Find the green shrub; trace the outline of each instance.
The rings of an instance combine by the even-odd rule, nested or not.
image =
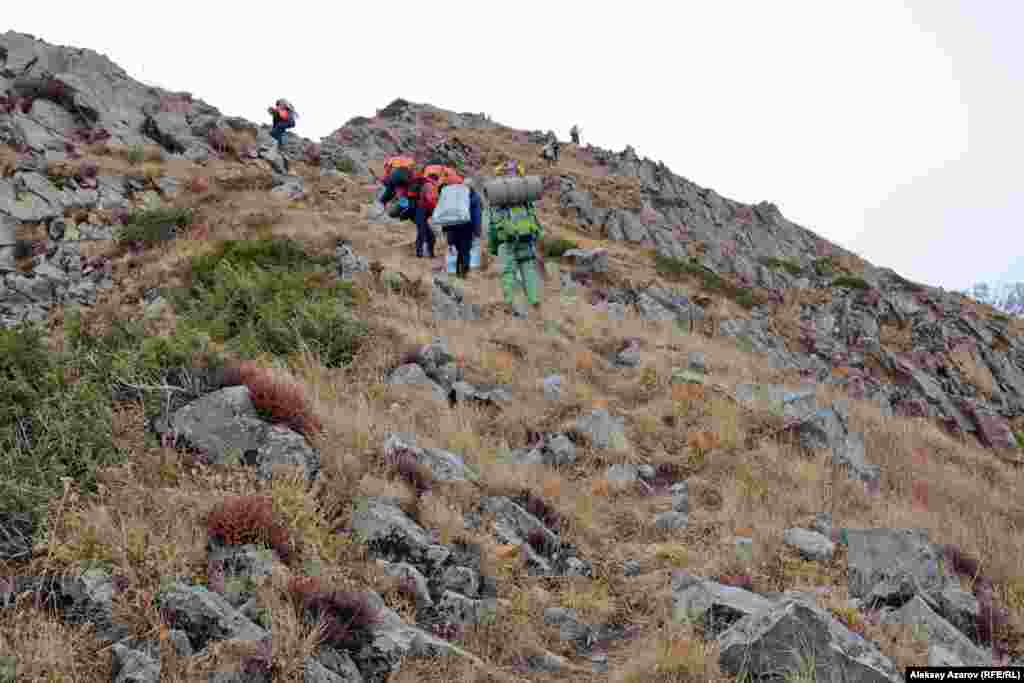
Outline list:
[[[23,325],[15,328],[0,331],[0,396],[5,397],[0,403],[0,511],[10,510],[30,513],[37,521],[41,518],[46,501],[63,486],[60,478],[69,477],[85,490],[94,489],[96,467],[118,461],[121,455],[113,442],[110,414],[110,395],[103,375],[92,371],[87,358],[53,354],[44,346],[42,331],[35,326]],[[78,377],[73,380],[66,371],[77,371]]]
[[[1024,449],[1024,431],[1016,431],[1014,435],[1019,448]]]
[[[335,166],[338,171],[347,174],[355,174],[357,169],[354,162],[346,156],[336,161]]]
[[[798,277],[803,274],[804,268],[797,263],[788,259],[782,259],[774,257],[768,257],[760,261],[767,267],[776,270],[784,270],[794,276]]]
[[[126,242],[142,242],[148,245],[162,241],[168,241],[174,238],[178,230],[190,226],[194,218],[193,212],[189,209],[173,207],[160,207],[135,211],[130,214],[126,223],[118,232],[118,240]]]
[[[832,287],[841,287],[864,290],[871,289],[871,285],[861,278],[853,276],[841,276],[833,281],[831,284]]]
[[[251,357],[264,352],[285,356],[307,348],[317,354],[327,367],[338,367],[349,362],[367,331],[366,325],[352,318],[348,310],[353,301],[352,284],[331,278],[320,266],[327,258],[312,259],[295,243],[254,240],[225,244],[215,254],[193,259],[190,286],[171,295],[175,304],[195,327],[226,343],[242,356]]]
[[[132,166],[141,164],[145,159],[145,149],[140,145],[134,145],[128,150],[127,159]]]
[[[830,277],[837,274],[840,269],[838,264],[833,257],[823,257],[812,262],[812,267],[819,277]]]
[[[578,248],[578,244],[574,241],[560,238],[545,238],[541,238],[540,245],[541,250],[545,257],[554,258],[561,258],[564,253],[570,250]]]
[[[1003,322],[1008,322],[1012,319],[1009,315],[1002,313],[996,313],[992,315],[996,321]]]
[[[762,302],[761,298],[755,293],[749,289],[733,284],[707,268],[694,259],[676,259],[656,252],[655,257],[655,264],[657,272],[664,277],[677,280],[686,277],[692,277],[700,280],[704,289],[711,292],[717,292],[731,299],[745,308],[751,309]]]

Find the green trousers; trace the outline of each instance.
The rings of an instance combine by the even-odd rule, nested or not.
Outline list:
[[[534,305],[540,303],[541,286],[538,272],[536,258],[525,261],[518,261],[515,256],[515,245],[507,243],[501,243],[498,248],[498,254],[503,264],[502,285],[505,303],[510,305],[514,303],[517,290],[521,287],[524,291],[529,304]]]

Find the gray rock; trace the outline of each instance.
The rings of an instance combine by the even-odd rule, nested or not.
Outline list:
[[[443,481],[466,481],[472,477],[466,468],[463,460],[460,456],[441,449],[431,448],[420,448],[405,440],[401,435],[391,434],[386,438],[384,446],[385,458],[393,459],[400,453],[410,454],[418,462],[429,469],[436,480]]]
[[[159,683],[161,671],[160,661],[152,659],[147,653],[129,648],[117,642],[112,649],[115,674],[114,683]]]
[[[590,626],[580,621],[578,614],[575,610],[558,607],[549,607],[544,610],[544,623],[549,626],[559,627],[559,638],[565,642],[581,643],[585,648],[591,644],[594,632]]]
[[[811,525],[811,529],[818,532],[827,538],[831,539],[833,532],[832,514],[825,512],[815,514],[815,518]]]
[[[784,533],[784,543],[797,549],[804,558],[819,561],[828,561],[833,557],[835,550],[835,545],[832,541],[816,531],[798,528],[789,528]]]
[[[405,562],[400,562],[396,563],[385,563],[385,573],[390,576],[397,577],[404,582],[414,590],[414,596],[418,607],[426,607],[433,606],[434,602],[430,594],[426,578],[413,566]]]
[[[628,464],[613,464],[608,467],[605,474],[605,478],[610,482],[621,484],[627,484],[635,482],[639,479],[639,470],[636,465]]]
[[[655,526],[662,531],[675,531],[687,529],[688,524],[688,513],[671,510],[656,514],[654,521]]]
[[[761,596],[741,588],[727,586],[692,575],[684,571],[677,571],[673,573],[671,585],[672,595],[672,620],[677,623],[702,623],[707,634],[711,637],[723,631],[740,619],[763,609],[770,607],[771,603]]]
[[[674,484],[669,488],[669,492],[672,497],[672,510],[684,514],[688,514],[690,510],[689,499],[689,490],[687,481],[682,481]]]
[[[449,551],[442,546],[433,543],[433,538],[393,502],[385,499],[369,498],[359,502],[352,516],[351,527],[361,540],[369,545],[372,553],[394,562],[407,562],[429,572],[444,564],[450,555]]]
[[[567,251],[563,254],[563,258],[569,259],[577,272],[584,273],[602,273],[607,272],[609,261],[607,249],[596,249],[592,250],[584,249],[572,249]]]
[[[358,256],[354,251],[349,244],[340,241],[335,248],[335,255],[338,262],[338,274],[342,279],[349,280],[357,273],[362,272],[367,272],[369,269],[369,263],[366,257]]]
[[[244,463],[256,466],[261,477],[270,478],[275,465],[298,465],[310,479],[319,468],[319,457],[302,435],[283,427],[270,425],[259,417],[251,400],[247,386],[232,386],[206,395],[177,410],[172,416],[169,425],[158,424],[158,431],[172,434],[176,441],[181,440],[187,445],[198,450],[214,463],[224,463],[233,457]]]
[[[408,363],[397,368],[392,372],[387,381],[388,385],[407,386],[424,386],[431,389],[433,395],[439,400],[446,401],[448,397],[447,393],[441,385],[431,379],[420,365],[413,363]]]
[[[688,353],[688,369],[694,372],[703,373],[707,372],[706,358],[704,352],[692,351]]]
[[[432,615],[444,622],[466,625],[474,625],[487,623],[493,621],[497,614],[497,603],[495,599],[491,598],[479,600],[470,598],[456,592],[448,590],[443,593],[431,611]]]
[[[481,578],[479,572],[471,567],[461,566],[451,566],[445,570],[441,577],[440,582],[441,587],[447,590],[451,590],[462,594],[469,597],[476,597],[480,594],[481,582]]]
[[[642,566],[640,562],[635,560],[626,560],[623,565],[623,571],[625,576],[630,577],[639,575],[642,570]]]
[[[322,646],[316,656],[312,658],[322,669],[312,667],[317,674],[324,678],[320,679],[314,678],[312,682],[307,678],[306,683],[332,683],[363,683],[363,677],[347,652],[335,650],[326,646]],[[327,670],[335,678],[324,677],[323,669]]]
[[[847,557],[849,590],[850,597],[863,599],[869,608],[879,604],[901,604],[920,592],[929,593],[942,588],[947,580],[941,571],[939,551],[929,542],[927,531],[912,529],[847,529],[848,549]]]
[[[546,377],[543,381],[543,388],[545,399],[552,401],[557,401],[561,399],[563,381],[562,377],[558,375],[553,375]]]
[[[211,640],[261,641],[269,637],[269,633],[241,614],[222,597],[201,586],[190,586],[177,580],[160,592],[158,599],[160,606],[173,626],[187,633],[194,651],[202,651]]]
[[[178,655],[183,658],[187,658],[193,656],[194,652],[187,633],[178,629],[171,629],[169,632],[169,638],[173,648]]]
[[[352,658],[362,675],[365,683],[385,683],[391,673],[399,667],[402,659],[406,657],[428,657],[451,656],[464,659],[478,665],[484,665],[479,658],[453,644],[434,636],[419,628],[405,623],[399,615],[385,605],[378,595],[371,594],[372,604],[379,609],[380,620],[369,628],[369,642],[351,654]]]
[[[463,403],[469,401],[474,401],[485,404],[492,405],[498,405],[512,401],[513,398],[511,394],[506,388],[498,386],[484,387],[476,387],[464,381],[458,381],[453,384],[452,389],[458,403]]]
[[[446,320],[472,321],[480,319],[480,310],[479,305],[464,302],[462,293],[456,289],[444,279],[438,276],[434,276],[431,294],[432,312],[437,319]]]
[[[810,450],[823,449],[831,450],[832,461],[835,465],[845,468],[851,478],[867,482],[877,482],[880,477],[880,466],[867,463],[863,436],[848,430],[848,420],[845,405],[837,403],[830,407],[822,409],[807,417],[798,427],[799,438],[802,446]]]
[[[937,645],[954,654],[956,658],[968,666],[991,666],[993,662],[991,655],[975,645],[962,633],[928,606],[920,596],[915,596],[896,611],[882,617],[884,623],[922,627],[922,636],[928,639],[929,644]]]
[[[755,678],[782,677],[788,672],[803,675],[807,680],[824,681],[844,681],[862,683],[898,683],[901,679],[890,660],[881,653],[875,645],[849,630],[825,611],[800,600],[787,599],[761,608],[740,620],[719,636],[720,666],[724,671],[739,676],[748,675]]]
[[[574,427],[585,436],[596,448],[607,449],[624,450],[628,449],[629,445],[625,432],[625,418],[611,416],[607,410],[600,409],[578,418]]]

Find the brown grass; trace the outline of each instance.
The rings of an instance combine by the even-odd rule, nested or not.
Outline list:
[[[839,527],[925,527],[934,542],[956,544],[992,578],[997,601],[1009,607],[1007,639],[1024,632],[1024,517],[1017,503],[1021,471],[921,421],[884,417],[872,403],[851,402],[853,427],[865,435],[868,461],[882,465],[882,490],[876,499],[833,467],[828,453],[807,454],[782,439],[761,439],[779,423],[762,409],[742,410],[710,384],[730,389],[740,382],[795,383],[795,378],[721,338],[641,320],[631,312],[620,322],[593,310],[582,293],[576,302],[561,302],[557,277],[545,281],[546,316],[561,323],[561,333],[498,312],[472,324],[432,319],[429,301],[430,263],[409,258],[409,226],[371,224],[362,216],[373,190],[355,179],[326,180],[297,163],[313,198],[301,206],[266,198],[271,173],[262,165],[212,159],[205,168],[169,157],[158,172],[188,181],[175,203],[200,209],[202,231],[142,254],[117,254],[114,264],[120,288],[104,293],[87,317],[97,329],[137,313],[140,291],[181,282],[189,258],[212,249],[211,240],[288,237],[323,251],[344,236],[358,253],[408,278],[408,289],[392,293],[366,273],[355,284],[372,295],[359,310],[377,335],[347,368],[326,369],[311,355],[235,366],[234,371],[266,416],[312,437],[321,454],[321,481],[311,490],[301,476],[276,476],[269,487],[244,466],[208,467],[185,454],[147,444],[141,408],[120,409],[114,418],[118,443],[133,453],[127,464],[103,471],[101,492],[87,496],[73,487],[52,506],[49,535],[31,563],[0,567],[0,573],[58,573],[86,559],[107,562],[132,585],[115,602],[117,612],[139,636],[160,637],[160,618],[152,603],[162,578],[171,574],[207,580],[206,525],[236,542],[260,542],[284,549],[282,559],[317,560],[326,572],[319,586],[279,564],[271,581],[259,587],[260,600],[274,610],[273,671],[276,680],[301,680],[300,663],[334,629],[351,620],[359,590],[382,590],[389,605],[411,619],[409,601],[387,585],[360,545],[343,533],[357,495],[394,496],[445,544],[462,539],[482,546],[484,573],[498,577],[499,617],[495,623],[465,630],[457,643],[484,660],[484,667],[456,659],[406,661],[395,681],[431,676],[437,680],[718,681],[717,654],[690,631],[668,624],[670,572],[677,568],[760,590],[830,587],[822,605],[878,642],[899,665],[923,662],[921,643],[906,631],[880,629],[844,611],[845,555],[823,564],[806,563],[782,545],[782,531],[828,510]],[[486,494],[516,495],[530,492],[529,505],[596,567],[594,582],[553,580],[527,576],[519,547],[498,545],[488,529],[468,529],[463,517]],[[87,633],[69,628],[26,606],[0,612],[0,649],[21,651],[26,680],[110,679],[109,663]],[[545,650],[575,658],[543,624],[543,609],[553,605],[571,606],[590,618],[636,624],[640,635],[609,650],[610,673],[525,674],[516,667],[524,654]],[[406,349],[442,336],[471,384],[501,383],[516,399],[499,410],[435,401],[428,393],[384,383]],[[625,419],[630,451],[616,454],[580,444],[577,463],[560,469],[512,465],[503,454],[526,445],[529,434],[567,429],[579,415],[602,406]],[[657,280],[648,252],[585,233],[547,197],[538,206],[549,234],[610,251],[611,281],[620,286]],[[445,448],[461,456],[479,479],[459,486],[434,481],[411,463],[384,463],[379,450],[388,431],[414,432],[420,446]],[[621,462],[654,465],[658,491],[685,477],[690,489],[690,526],[668,536],[650,523],[671,501],[640,486],[614,486],[604,477],[607,465]],[[565,145],[557,172],[572,172],[601,205],[640,205],[637,182],[607,176],[581,149]],[[465,132],[492,166],[506,153],[526,161],[528,173],[548,173],[532,146],[501,130]],[[262,655],[215,645],[206,661],[180,662],[165,643],[165,680],[199,680],[203,672]],[[814,292],[790,292],[774,323],[789,341],[797,339],[799,305],[829,296]],[[499,276],[493,265],[465,281],[466,298],[482,304],[501,300]],[[710,375],[707,385],[671,384],[672,368],[684,365],[687,351],[705,352]],[[638,338],[645,357],[641,369],[613,368],[606,358],[627,338]],[[980,391],[991,391],[991,380],[978,358],[961,353],[953,361]],[[109,148],[94,157],[102,172],[140,172],[125,161],[126,151]],[[323,623],[309,623],[295,607],[295,594],[317,596]],[[898,351],[909,347],[910,332],[890,323],[882,327],[883,343]],[[553,371],[564,377],[559,401],[544,400],[540,383]],[[152,334],[168,334],[179,322],[171,312],[147,324]],[[622,580],[618,568],[627,558],[642,562],[643,575]],[[714,301],[707,308],[718,319],[739,315],[731,303]],[[754,538],[753,558],[736,552],[735,536]],[[818,387],[821,400],[839,398],[829,387]]]

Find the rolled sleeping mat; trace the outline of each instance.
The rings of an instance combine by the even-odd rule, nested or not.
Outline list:
[[[512,176],[508,177],[498,177],[485,182],[484,191],[490,204],[495,207],[514,206],[536,201],[540,199],[544,189],[543,178],[539,176],[529,176],[523,177]]]

